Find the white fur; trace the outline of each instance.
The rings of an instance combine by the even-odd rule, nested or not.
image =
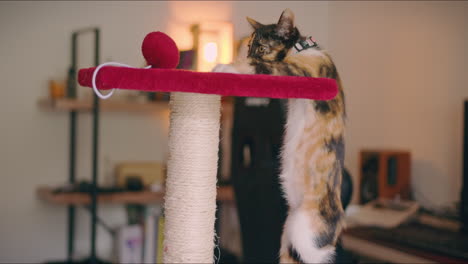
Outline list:
[[[286,127],[282,155],[281,153],[282,165],[282,171],[280,175],[280,178],[282,182],[282,187],[291,208],[295,209],[301,204],[304,191],[298,189],[299,184],[296,184],[294,175],[298,175],[302,171],[297,171],[304,168],[298,167],[294,158],[297,154],[298,147],[305,127],[307,114],[307,100],[303,99],[289,99],[288,104],[288,109]]]
[[[304,188],[310,188],[313,186],[304,186],[303,181],[304,169],[313,168],[311,163],[308,167],[307,164],[299,163],[306,154],[305,153],[309,144],[300,145],[305,136],[304,133],[306,124],[315,124],[317,116],[314,110],[313,112],[311,101],[307,99],[289,99],[288,104],[288,109],[285,136],[283,146],[283,150],[281,154],[282,164],[282,168],[280,176],[283,188],[291,208],[294,209],[301,205],[304,193]],[[308,162],[314,162],[315,158],[321,153],[314,153]],[[317,138],[315,139],[307,139],[311,144],[310,140],[321,140]]]
[[[317,230],[313,230],[310,221],[310,216],[303,210],[290,211],[290,212],[285,224],[284,230],[282,247],[286,247],[292,244],[301,259],[304,263],[328,263],[333,260],[334,252],[334,247],[329,246],[329,247],[318,248],[315,242],[315,239],[318,234]],[[286,248],[282,248],[282,251],[287,250]]]
[[[289,245],[293,247],[305,263],[326,263],[331,262],[334,254],[334,247],[330,247],[318,248],[315,241],[320,232],[311,225],[311,214],[299,208],[303,202],[304,192],[304,188],[311,188],[311,186],[304,186],[300,175],[304,175],[304,167],[296,163],[305,155],[306,148],[300,146],[301,140],[304,136],[305,125],[315,122],[316,118],[315,112],[308,109],[311,105],[310,100],[302,99],[289,99],[286,129],[282,154],[282,171],[280,175],[284,192],[286,195],[290,208],[289,214],[284,226],[282,246],[282,252],[287,252]]]
[[[212,70],[212,72],[219,72],[230,73],[239,74],[239,72],[234,66],[227,64],[217,64]]]

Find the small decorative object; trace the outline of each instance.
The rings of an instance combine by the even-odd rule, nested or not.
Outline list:
[[[174,41],[168,36],[161,32],[153,32],[148,34],[143,41],[142,47],[143,55],[149,65],[153,68],[174,69],[178,65],[179,59],[179,51]]]
[[[65,95],[65,83],[54,80],[50,80],[49,85],[49,94],[51,99],[59,99],[64,97]]]
[[[179,63],[177,67],[177,69],[195,70],[196,67],[195,62],[196,57],[195,52],[194,50],[189,50],[185,51],[180,51],[180,58]]]
[[[118,164],[117,164],[115,172],[116,176],[116,182],[118,187],[124,187],[128,181],[127,182],[127,178],[132,176],[140,178],[142,183],[144,187],[148,187],[154,184],[163,185],[165,178],[165,165],[161,163],[155,162],[123,162]]]
[[[126,179],[126,189],[130,191],[141,191],[144,189],[142,179],[138,176],[128,176]]]

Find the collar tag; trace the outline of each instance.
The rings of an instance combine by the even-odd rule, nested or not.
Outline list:
[[[316,41],[313,37],[307,37],[306,40],[297,42],[294,46],[294,47],[296,51],[295,53],[298,53],[306,49],[317,47],[318,47],[318,43]]]

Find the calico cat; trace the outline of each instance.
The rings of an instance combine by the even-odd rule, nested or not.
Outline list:
[[[248,45],[247,57],[229,65],[217,65],[213,71],[248,74],[286,75],[334,78],[340,88],[337,97],[329,101],[316,101],[304,99],[289,99],[285,136],[281,155],[282,167],[280,176],[283,190],[289,205],[289,211],[283,230],[280,253],[280,263],[321,263],[333,261],[337,239],[344,225],[343,210],[340,198],[342,172],[344,159],[344,133],[345,115],[344,96],[340,79],[335,66],[329,55],[319,47],[312,39],[301,36],[294,24],[294,14],[287,8],[282,14],[277,24],[264,25],[250,18],[246,18],[254,29]]]

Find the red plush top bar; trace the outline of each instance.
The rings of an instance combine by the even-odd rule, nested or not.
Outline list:
[[[215,94],[225,96],[259,97],[280,98],[301,98],[317,100],[329,100],[334,98],[338,92],[336,81],[332,79],[291,76],[251,75],[225,73],[203,72],[196,72],[184,70],[168,69],[144,69],[108,66],[100,69],[96,79],[96,85],[98,89],[111,89],[113,88],[154,92],[185,92],[209,94]],[[78,78],[79,82],[82,86],[92,87],[92,77],[95,68],[80,69]]]

